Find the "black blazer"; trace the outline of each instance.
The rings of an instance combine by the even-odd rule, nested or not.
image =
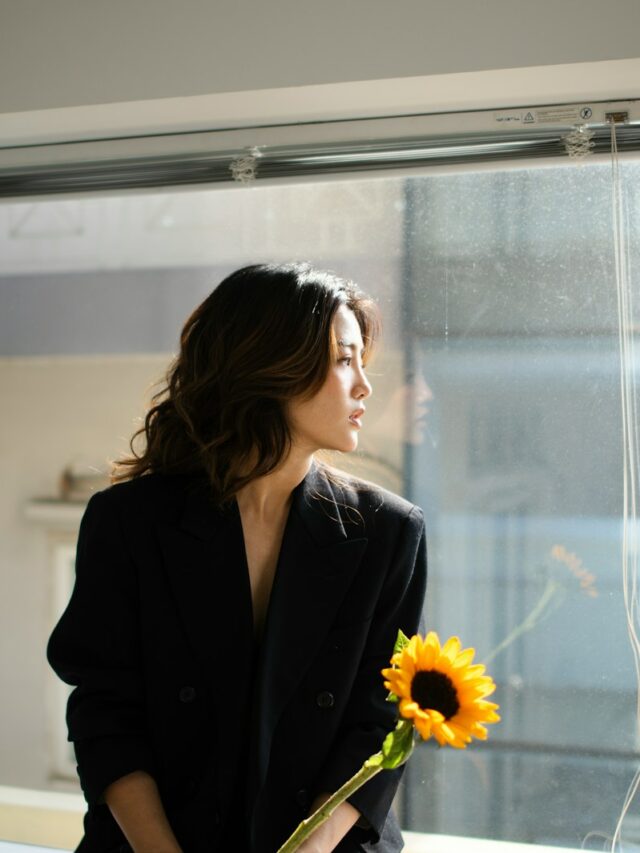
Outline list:
[[[71,600],[50,638],[47,652],[50,665],[68,684],[77,685],[68,702],[67,722],[88,807],[80,852],[89,853],[130,849],[100,795],[111,782],[136,769],[145,769],[156,778],[168,816],[186,853],[232,849],[225,837],[232,822],[242,840],[233,847],[239,853],[274,853],[306,814],[316,793],[338,789],[381,744],[385,734],[395,726],[397,706],[387,702],[380,669],[388,665],[398,628],[410,635],[419,630],[426,583],[426,546],[422,510],[390,492],[350,477],[348,486],[334,484],[315,462],[295,492],[282,543],[262,643],[254,647],[251,593],[237,504],[224,513],[211,504],[204,476],[152,474],[110,487],[91,496],[81,523],[77,547],[76,580]],[[349,799],[370,826],[352,828],[336,850],[399,852],[404,844],[390,808],[402,771],[382,771]]]

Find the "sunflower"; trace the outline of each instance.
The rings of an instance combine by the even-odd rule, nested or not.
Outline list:
[[[440,745],[449,745],[464,749],[473,737],[485,740],[488,732],[482,723],[495,723],[501,719],[495,712],[500,706],[484,699],[495,690],[495,684],[489,676],[484,676],[485,666],[470,664],[476,651],[472,648],[462,650],[459,637],[450,637],[442,647],[436,632],[429,632],[424,640],[420,635],[413,635],[404,646],[391,657],[392,668],[382,669],[385,687],[398,698],[400,716],[412,720],[422,738],[427,739],[433,735]]]

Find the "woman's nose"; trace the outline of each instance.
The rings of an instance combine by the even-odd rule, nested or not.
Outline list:
[[[365,398],[371,395],[373,389],[368,379],[365,374],[361,370],[360,375],[356,389],[356,397],[359,399]]]

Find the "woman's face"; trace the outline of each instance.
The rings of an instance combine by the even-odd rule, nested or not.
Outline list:
[[[362,364],[363,341],[359,325],[353,311],[341,305],[334,318],[333,328],[339,347],[337,358],[331,365],[324,383],[316,394],[311,399],[304,401],[290,401],[287,411],[294,444],[299,449],[312,453],[320,449],[337,450],[347,452],[356,449],[365,407],[364,401],[373,391],[365,375]]]

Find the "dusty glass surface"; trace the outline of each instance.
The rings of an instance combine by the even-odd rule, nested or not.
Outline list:
[[[572,846],[602,849],[603,837],[610,837],[638,761],[634,666],[626,628],[621,569],[622,495],[622,439],[616,286],[613,257],[610,165],[582,166],[437,177],[411,182],[409,226],[411,269],[408,317],[414,374],[424,378],[433,394],[423,443],[410,446],[411,494],[425,509],[430,526],[431,593],[427,606],[427,623],[444,635],[459,633],[496,677],[504,722],[492,728],[488,748],[457,752],[435,751],[429,743],[409,769],[406,785],[406,821],[422,830]],[[640,168],[627,162],[622,171],[629,198],[631,267],[637,266],[637,205]],[[624,826],[627,842],[640,840],[632,814]]]
[[[354,279],[379,299],[386,326],[384,345],[369,372],[374,389],[357,454],[338,463],[411,499],[425,509],[430,557],[426,626],[474,646],[496,680],[503,722],[490,728],[490,740],[462,752],[422,745],[410,761],[397,805],[406,829],[575,847],[602,847],[602,837],[611,835],[640,755],[635,724],[636,680],[625,624],[621,579],[622,465],[617,303],[613,260],[610,165],[567,161],[566,165],[471,171],[266,187],[198,189],[0,205],[0,386],[5,410],[0,457],[0,570],[6,594],[0,601],[0,670],[7,701],[0,737],[0,786],[76,791],[59,711],[64,695],[44,662],[44,647],[65,595],[59,555],[75,538],[78,519],[29,514],[34,499],[46,496],[65,506],[62,471],[94,488],[106,484],[107,460],[123,452],[150,391],[175,350],[180,327],[190,312],[227,273],[247,263],[304,259]],[[639,164],[627,160],[621,167],[628,194],[632,258],[637,268]],[[625,825],[626,840],[640,842],[633,814]]]

